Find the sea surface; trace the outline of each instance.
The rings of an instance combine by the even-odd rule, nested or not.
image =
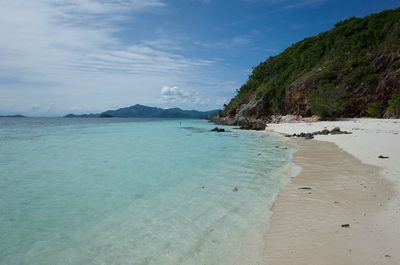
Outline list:
[[[80,264],[179,265],[263,264],[264,238],[271,212],[272,203],[278,191],[294,171],[291,160],[292,152],[279,137],[262,132],[241,131],[231,127],[225,127],[228,131],[224,133],[209,132],[215,125],[202,120],[169,120],[68,118],[0,118],[0,265],[11,265],[76,265]]]

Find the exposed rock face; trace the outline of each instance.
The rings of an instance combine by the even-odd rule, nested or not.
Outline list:
[[[347,93],[346,100],[348,103],[344,116],[349,117],[367,116],[366,107],[367,106],[374,102],[380,102],[385,105],[391,97],[395,91],[400,91],[400,53],[392,53],[390,54],[377,54],[370,57],[372,69],[375,71],[376,79],[371,81],[371,84],[360,83],[353,87],[349,86],[344,87]]]
[[[396,53],[387,54],[371,55],[369,59],[371,68],[374,70],[376,77],[368,84],[361,82],[354,85],[341,84],[346,93],[345,99],[347,103],[343,116],[346,117],[358,117],[367,115],[366,107],[375,102],[387,102],[395,91],[400,91],[400,54]],[[311,91],[317,89],[318,83],[322,75],[327,74],[327,70],[323,68],[319,68],[305,74],[295,81],[286,89],[285,96],[283,100],[283,113],[304,116],[311,116],[310,106],[308,101],[308,97]],[[385,113],[384,117],[389,118],[391,114]],[[392,67],[397,67],[397,71],[393,71]],[[329,73],[334,78],[336,73]]]
[[[243,104],[241,105],[238,110],[234,117],[235,119],[246,118],[260,119],[264,119],[267,117],[266,108],[266,98],[262,98],[258,100],[253,99],[248,102],[249,103]]]
[[[241,105],[239,109],[236,111],[234,116],[218,117],[211,117],[208,119],[217,124],[232,125],[239,125],[241,129],[250,130],[264,130],[266,127],[266,123],[267,113],[265,109],[265,101],[263,98],[258,100],[252,100],[246,104]]]
[[[237,125],[239,125],[241,129],[252,130],[265,130],[266,126],[266,122],[262,120],[260,120],[249,118],[240,118],[237,123]]]
[[[228,117],[210,117],[209,120],[217,124],[230,125],[239,125],[240,129],[251,130],[257,130],[257,131],[261,130],[265,130],[266,126],[266,121],[261,119],[257,119],[238,116],[234,118]]]
[[[317,70],[318,71],[312,71],[306,74],[291,84],[286,90],[283,105],[284,103],[284,113],[288,114],[304,116],[310,116],[311,112],[310,107],[308,101],[308,96],[311,91],[316,88],[319,80],[321,71]]]

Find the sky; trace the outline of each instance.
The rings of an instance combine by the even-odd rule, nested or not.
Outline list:
[[[206,110],[219,108],[235,95],[235,91],[244,83],[255,66],[270,56],[276,55],[292,44],[305,38],[331,29],[337,22],[353,16],[362,17],[378,11],[400,7],[400,0],[0,0],[0,115],[19,113],[32,116],[56,116],[71,113],[95,113],[136,104],[163,107],[180,107],[186,109]]]

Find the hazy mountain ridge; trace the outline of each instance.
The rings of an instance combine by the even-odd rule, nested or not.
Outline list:
[[[13,115],[0,115],[0,118],[26,118],[26,116],[20,114],[17,114]]]
[[[128,107],[120,108],[116,110],[108,110],[99,114],[85,114],[81,115],[69,114],[64,117],[70,118],[74,118],[78,117],[83,118],[99,117],[106,118],[116,117],[123,118],[184,118],[205,119],[218,113],[218,110],[206,111],[205,112],[193,110],[183,110],[179,108],[174,108],[164,109],[156,107],[151,107],[138,104]]]

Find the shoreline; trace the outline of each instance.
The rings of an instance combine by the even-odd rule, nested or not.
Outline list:
[[[353,134],[343,135],[318,136],[315,140],[294,139],[288,138],[288,145],[294,145],[297,151],[294,155],[294,162],[301,167],[301,172],[280,191],[273,205],[270,226],[265,238],[266,246],[266,264],[370,264],[398,264],[400,260],[400,232],[397,231],[400,220],[400,204],[398,204],[400,169],[396,163],[400,146],[400,120],[351,119],[331,122],[268,124],[267,131],[283,134],[290,134],[304,132],[313,132],[325,128],[331,129],[336,127],[353,132]],[[389,159],[377,159],[380,154],[389,156]]]

